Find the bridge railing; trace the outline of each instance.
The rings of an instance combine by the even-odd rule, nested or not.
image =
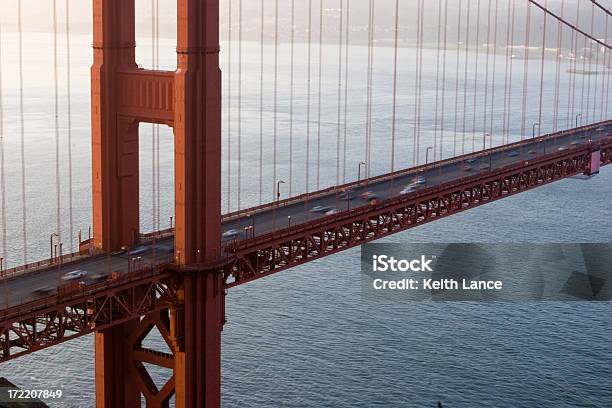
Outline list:
[[[312,193],[307,193],[281,200],[229,213],[222,216],[224,222],[238,219],[271,209],[285,207],[296,204],[306,202],[311,199],[315,199],[335,193],[352,189],[361,186],[375,183],[399,177],[403,175],[416,174],[423,171],[454,163],[460,163],[471,157],[480,156],[487,156],[490,154],[511,150],[534,141],[541,141],[554,139],[558,137],[576,134],[595,130],[600,127],[612,124],[612,120],[608,120],[571,129],[561,131],[523,140],[508,144],[466,154],[449,158],[431,163],[380,175],[364,180],[360,180],[329,188]]]

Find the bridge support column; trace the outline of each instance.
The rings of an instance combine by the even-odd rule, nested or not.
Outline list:
[[[137,322],[129,322],[95,333],[95,371],[96,393],[96,408],[107,408],[140,407],[140,393],[135,383],[131,368],[131,361],[129,357],[129,349],[126,345],[126,340],[137,325]]]
[[[118,96],[119,70],[136,68],[135,57],[135,19],[134,0],[93,0],[94,26],[94,62],[91,69],[92,109],[92,171],[94,244],[96,248],[107,250],[117,250],[126,245],[132,245],[139,232],[139,180],[138,149],[138,122],[131,118],[120,115],[120,101]]]
[[[174,353],[175,399],[177,408],[220,408],[221,400],[221,333],[225,319],[224,302],[225,297],[222,274],[218,271],[203,271],[192,273],[184,278],[184,304],[172,313],[171,335],[174,342]]]
[[[219,66],[219,0],[178,0],[178,67],[175,78],[175,117],[174,121],[175,145],[175,252],[177,263],[186,265],[216,260],[220,254],[221,216],[221,72]]]

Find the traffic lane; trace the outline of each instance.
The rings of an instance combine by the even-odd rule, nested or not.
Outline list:
[[[56,268],[41,270],[36,273],[23,275],[22,277],[3,281],[0,289],[3,293],[3,301],[0,306],[12,306],[56,294],[59,287],[71,283],[60,279],[63,275],[69,272],[80,270],[85,272],[84,278],[72,282],[77,282],[81,280],[88,284],[96,283],[93,277],[100,275],[97,280],[101,281],[109,277],[112,272],[126,273],[128,269],[128,253],[116,254],[116,255],[96,257],[72,264],[60,265]],[[137,265],[152,265],[172,260],[173,238],[167,238],[158,242],[159,246],[145,245],[146,251],[134,256],[142,258],[136,259]],[[37,294],[37,290],[48,287],[52,289],[48,292]]]

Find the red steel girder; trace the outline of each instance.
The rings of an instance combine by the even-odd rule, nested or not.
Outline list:
[[[44,299],[15,307],[0,312],[0,363],[62,342],[132,320],[169,307],[174,302],[176,285],[172,273],[157,269],[148,269],[135,272],[115,280],[83,288],[75,286],[74,290]]]

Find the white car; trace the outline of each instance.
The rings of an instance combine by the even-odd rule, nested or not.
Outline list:
[[[328,211],[324,213],[326,214],[324,215],[334,215],[338,213],[339,211],[337,209],[333,208]]]
[[[236,229],[232,229],[225,231],[222,235],[222,237],[227,238],[232,238],[237,236],[238,232]]]
[[[64,281],[71,281],[78,280],[86,276],[86,271],[80,270],[75,270],[66,273],[60,278]]]

